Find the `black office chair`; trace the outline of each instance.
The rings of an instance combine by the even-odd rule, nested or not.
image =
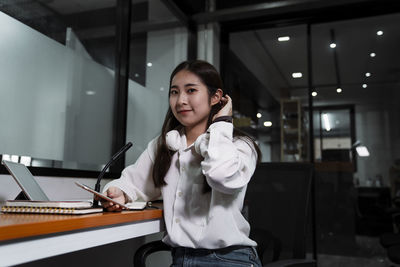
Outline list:
[[[134,255],[134,267],[145,267],[146,265],[146,261],[147,257],[153,253],[161,251],[171,251],[171,247],[164,243],[160,240],[156,240],[145,244],[138,248]]]
[[[257,168],[248,187],[245,203],[245,207],[251,227],[250,237],[258,243],[257,251],[264,266],[292,266],[301,267],[316,266],[315,260],[306,259],[306,240],[307,216],[309,208],[309,200],[313,168],[311,164],[303,163],[262,163]],[[141,246],[136,252],[134,256],[134,267],[146,267],[146,258],[151,254],[158,251],[167,251],[171,248],[160,241],[154,241]]]
[[[400,264],[400,233],[398,232],[396,233],[386,233],[380,236],[380,244],[385,248],[387,253],[388,259],[394,263],[399,264]],[[400,217],[400,213],[395,216],[393,217]],[[397,227],[399,227],[400,225],[397,221]]]
[[[400,159],[398,159],[391,167],[389,172],[390,174],[391,196],[392,198],[392,207],[387,210],[387,213],[392,216],[393,224],[393,231],[390,233],[386,233],[380,236],[380,244],[386,249],[387,253],[388,259],[394,263],[400,264],[400,195]]]
[[[261,259],[265,266],[316,266],[315,260],[306,259],[306,234],[310,201],[311,184],[313,172],[313,168],[312,164],[306,163],[262,163],[257,168],[248,186],[246,197],[246,203],[248,210],[248,219],[251,226],[251,230],[250,237],[258,243],[258,252]]]

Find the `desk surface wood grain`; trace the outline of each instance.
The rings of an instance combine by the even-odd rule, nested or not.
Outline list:
[[[135,211],[113,212],[107,212],[84,215],[59,215],[37,214],[10,214],[0,213],[0,241],[7,241],[21,238],[32,237],[43,235],[59,233],[68,231],[83,230],[89,228],[101,227],[147,220],[162,218],[162,209],[149,209],[151,210]]]

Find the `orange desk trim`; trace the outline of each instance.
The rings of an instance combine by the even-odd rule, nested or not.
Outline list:
[[[8,214],[0,213],[0,242],[29,237],[36,237],[44,235],[91,228],[143,221],[162,218],[162,209],[152,209],[152,210],[115,212],[108,212],[85,215],[58,215],[36,214]]]

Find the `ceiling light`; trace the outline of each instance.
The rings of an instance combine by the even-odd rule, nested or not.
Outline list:
[[[262,114],[261,113],[257,113],[256,117],[257,115],[257,118],[261,118],[262,116]]]
[[[367,88],[367,84],[363,84],[362,86],[363,88]]]
[[[371,75],[372,74],[368,72],[366,73],[365,74],[366,77],[370,77]]]
[[[371,54],[370,52],[370,57],[375,57],[376,55],[376,53],[372,52]]]
[[[330,46],[330,48],[335,48],[336,46],[336,44],[335,43],[331,43]]]
[[[266,127],[271,127],[272,126],[272,122],[270,121],[265,121],[263,125]]]
[[[383,31],[379,30],[379,32],[378,30],[376,34],[379,36],[383,35]]]
[[[281,36],[283,37],[278,37],[278,41],[282,42],[287,41],[291,40],[290,39],[290,37],[288,36]]]
[[[314,97],[317,96],[317,92],[315,91],[314,91],[310,94]]]
[[[292,73],[292,77],[295,78],[301,78],[302,77],[302,73],[300,72],[294,72],[296,73]]]
[[[152,65],[151,61],[150,63],[149,61],[147,64],[148,67],[151,67]]]
[[[322,118],[324,123],[324,127],[326,131],[330,131],[331,129],[330,123],[329,120],[328,114],[324,113],[323,115],[322,113]]]
[[[340,88],[338,88],[336,89],[337,93],[341,93],[342,91],[342,89]]]

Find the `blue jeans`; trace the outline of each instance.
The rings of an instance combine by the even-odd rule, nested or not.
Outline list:
[[[256,251],[254,247],[238,246],[233,246],[225,248],[212,250],[204,249],[196,249],[180,247],[172,249],[172,254],[173,262],[171,267],[261,267],[261,263],[259,259]]]

